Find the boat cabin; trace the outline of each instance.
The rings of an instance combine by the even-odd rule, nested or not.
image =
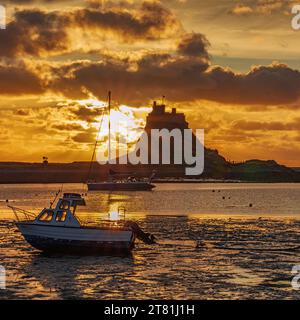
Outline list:
[[[82,198],[80,194],[74,193],[64,193],[62,198],[59,199],[57,203],[55,208],[44,208],[34,221],[35,224],[40,224],[45,225],[43,224],[57,226],[80,227],[80,223],[76,217],[75,214],[77,206],[85,206],[86,204],[84,198]]]

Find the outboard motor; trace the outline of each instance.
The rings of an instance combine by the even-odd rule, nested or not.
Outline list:
[[[139,226],[136,222],[130,221],[126,221],[125,226],[131,228],[131,229],[135,234],[138,239],[142,241],[146,244],[155,244],[155,237],[154,235],[149,233],[145,233]]]

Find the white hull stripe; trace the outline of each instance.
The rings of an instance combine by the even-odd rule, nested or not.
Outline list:
[[[130,242],[133,237],[133,232],[128,230],[109,230],[93,229],[75,228],[71,228],[48,226],[31,225],[21,224],[17,224],[20,231],[25,237],[28,236],[41,237],[53,239],[57,239],[75,241],[86,241],[107,242],[121,241]]]

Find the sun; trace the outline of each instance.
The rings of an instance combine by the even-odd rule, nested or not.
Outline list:
[[[134,146],[142,134],[146,123],[146,118],[151,109],[150,107],[133,107],[126,105],[115,105],[111,108],[110,115],[108,113],[108,109],[107,102],[101,101],[94,97],[90,97],[89,99],[79,100],[76,101],[79,105],[84,106],[93,111],[99,111],[99,116],[95,117],[95,121],[91,123],[91,126],[96,129],[95,140],[99,149],[102,151],[108,149],[109,127],[109,122],[111,127],[110,135],[111,147],[118,149],[119,155],[125,154],[130,146]],[[122,142],[126,141],[126,146]]]

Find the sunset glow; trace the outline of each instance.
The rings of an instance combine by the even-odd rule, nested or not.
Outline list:
[[[112,90],[114,103],[111,115],[113,137],[116,132],[115,121],[120,121],[120,134],[127,128],[130,142],[136,141],[154,100],[160,101],[164,94],[169,111],[173,106],[186,114],[191,128],[205,128],[205,140],[208,147],[216,149],[230,161],[242,161],[255,158],[272,159],[290,166],[300,166],[300,101],[300,65],[298,57],[300,42],[299,34],[291,29],[289,12],[295,1],[277,1],[275,6],[266,1],[250,0],[242,2],[230,0],[226,1],[173,0],[163,1],[89,1],[78,0],[74,1],[28,1],[24,2],[4,1],[7,6],[7,29],[0,31],[0,121],[1,161],[39,161],[46,154],[51,162],[63,162],[89,160],[101,119],[102,110],[107,104],[107,91]],[[107,136],[108,120],[105,114],[100,138]],[[22,36],[18,30],[26,30],[26,36]],[[107,17],[113,17],[114,24]]]

